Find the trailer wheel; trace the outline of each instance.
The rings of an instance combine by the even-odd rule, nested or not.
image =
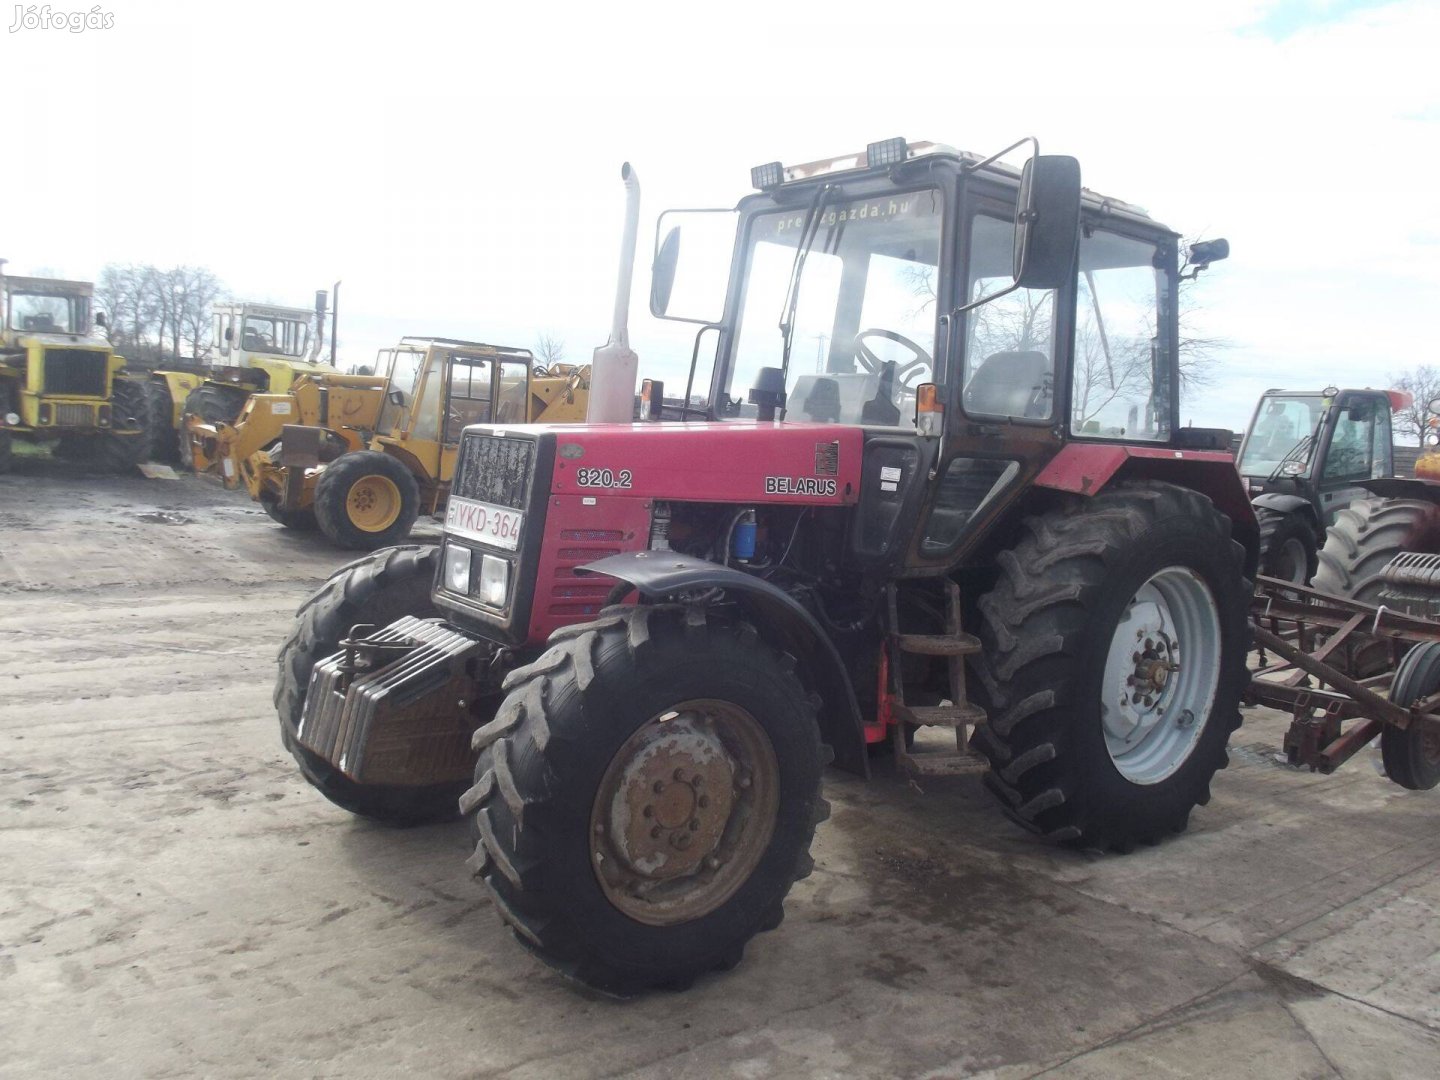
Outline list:
[[[1296,513],[1287,513],[1259,506],[1256,510],[1260,541],[1260,574],[1297,585],[1305,585],[1314,576],[1318,563],[1318,554],[1316,536],[1308,521]]]
[[[1002,576],[982,601],[982,686],[993,708],[973,740],[992,766],[984,781],[1012,819],[1040,835],[1082,846],[1121,851],[1185,829],[1191,809],[1208,802],[1210,780],[1227,762],[1226,742],[1240,722],[1239,701],[1247,679],[1249,582],[1244,577],[1244,549],[1231,538],[1230,522],[1203,495],[1166,483],[1125,484],[1088,501],[1027,521],[1028,535],[1013,549],[998,556]]]
[[[123,473],[132,470],[148,459],[151,434],[151,418],[150,401],[143,382],[118,376],[112,381],[111,403],[111,431],[107,433],[62,435],[56,449],[57,456],[80,463],[100,473]]]
[[[1430,790],[1440,783],[1440,723],[1412,723],[1407,729],[1401,729],[1386,725],[1380,735],[1382,759],[1387,777],[1404,788],[1412,790]],[[1425,642],[1413,647],[1402,660],[1393,678],[1389,695],[1391,702],[1407,707],[1440,690],[1440,642]]]
[[[357,623],[385,626],[406,614],[425,619],[438,615],[430,596],[438,562],[438,546],[404,546],[375,551],[337,570],[298,610],[290,632],[278,655],[279,670],[274,695],[283,744],[296,760],[305,779],[333,803],[353,813],[388,825],[407,826],[456,817],[456,801],[465,787],[464,783],[410,787],[358,784],[295,740],[314,664],[338,651],[340,642]]]
[[[1395,555],[1405,551],[1440,553],[1440,506],[1423,499],[1366,498],[1353,501],[1350,506],[1339,511],[1335,523],[1328,528],[1324,546],[1319,553],[1319,568],[1311,581],[1313,589],[1375,605],[1384,586],[1382,572]],[[1391,664],[1390,650],[1384,642],[1375,642],[1355,650],[1352,655],[1334,657],[1331,662],[1353,677],[1366,678],[1385,672]]]
[[[327,465],[316,480],[314,506],[320,529],[337,546],[359,550],[370,550],[404,541],[418,516],[419,490],[415,477],[397,458],[378,451],[355,451],[344,455]]]
[[[561,973],[609,993],[628,994],[659,987],[682,988],[707,971],[734,967],[750,937],[780,924],[785,895],[814,866],[808,852],[816,825],[829,814],[821,793],[822,750],[816,717],[818,699],[806,693],[794,673],[794,660],[772,649],[748,623],[726,623],[671,606],[612,609],[595,622],[564,628],[538,660],[506,678],[507,697],[490,723],[476,732],[476,782],[460,802],[472,819],[478,847],[470,866],[519,940]]]
[[[188,469],[193,469],[194,463],[187,423],[189,417],[196,416],[206,424],[231,423],[238,417],[248,396],[248,392],[203,383],[188,394],[182,407],[181,423],[176,435],[179,461]]]

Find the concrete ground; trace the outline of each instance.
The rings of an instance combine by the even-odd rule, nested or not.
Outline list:
[[[0,489],[0,1076],[644,1076],[1349,1077],[1436,1076],[1440,1063],[1440,794],[1404,793],[1359,759],[1332,779],[1289,770],[1274,761],[1284,724],[1275,714],[1249,713],[1226,770],[1185,836],[1126,857],[1095,857],[1047,848],[1003,821],[975,778],[916,785],[885,771],[868,785],[834,774],[826,784],[836,812],[816,840],[817,872],[793,891],[783,927],[752,942],[744,964],[689,991],[616,1002],[567,985],[514,944],[462,867],[469,848],[463,824],[393,833],[352,819],[307,788],[280,747],[270,701],[274,653],[297,603],[347,556],[273,526],[248,500],[198,480],[88,479],[27,459]]]

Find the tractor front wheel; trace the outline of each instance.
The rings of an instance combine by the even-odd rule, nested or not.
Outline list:
[[[783,898],[814,866],[808,852],[816,824],[829,814],[821,793],[822,748],[816,719],[817,699],[807,694],[794,673],[794,661],[763,642],[753,627],[671,607],[638,607],[606,611],[599,620],[559,631],[544,654],[506,679],[507,696],[491,722],[476,732],[476,782],[460,802],[472,819],[477,845],[471,868],[490,893],[499,913],[523,944],[566,975],[607,992],[627,994],[659,987],[682,988],[704,973],[737,965],[748,939],[781,923]]]
[[[279,671],[274,696],[283,744],[295,758],[305,779],[330,801],[355,814],[389,825],[407,826],[456,817],[457,800],[465,785],[448,784],[410,787],[360,784],[296,741],[295,732],[299,729],[313,665],[339,651],[340,643],[355,625],[363,623],[383,627],[406,615],[428,619],[438,614],[431,600],[431,586],[438,566],[439,548],[432,546],[402,546],[376,551],[337,570],[299,609],[278,657]]]
[[[1260,538],[1260,574],[1296,585],[1306,585],[1316,572],[1318,560],[1318,547],[1315,532],[1307,521],[1297,513],[1287,513],[1264,507],[1257,507],[1256,512]]]
[[[1028,521],[1028,536],[1000,557],[1001,578],[982,600],[983,682],[991,704],[991,720],[977,731],[974,744],[991,761],[986,783],[1013,819],[1034,832],[1085,847],[1122,851],[1185,829],[1192,808],[1208,802],[1211,778],[1227,761],[1227,737],[1240,725],[1239,703],[1247,678],[1249,582],[1244,578],[1244,549],[1231,538],[1230,522],[1203,495],[1167,483],[1125,484],[1090,500]]]
[[[1382,760],[1387,777],[1400,786],[1412,790],[1430,790],[1440,783],[1440,725],[1426,721],[1416,721],[1403,730],[1390,725],[1383,727],[1380,738]],[[1440,642],[1424,642],[1411,649],[1397,667],[1388,697],[1394,703],[1407,708],[1440,690]]]
[[[320,530],[337,546],[358,550],[370,550],[400,542],[407,538],[418,515],[420,490],[414,476],[397,458],[378,451],[356,451],[343,455],[326,466],[316,481],[314,507]]]

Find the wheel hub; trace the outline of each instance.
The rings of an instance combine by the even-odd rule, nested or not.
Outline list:
[[[702,716],[684,716],[670,722],[664,736],[648,744],[632,758],[621,777],[619,790],[611,805],[610,826],[616,854],[628,871],[660,881],[695,872],[718,844],[730,815],[736,768],[717,736],[705,725]]]
[[[1137,784],[1155,784],[1174,772],[1189,757],[1203,724],[1198,721],[1209,716],[1218,684],[1221,651],[1220,628],[1213,597],[1202,579],[1188,568],[1176,566],[1157,572],[1135,592],[1122,615],[1111,639],[1102,677],[1100,712],[1106,746],[1115,765],[1126,778]]]
[[[616,753],[596,793],[591,816],[591,860],[603,892],[618,909],[638,921],[654,925],[671,925],[700,917],[724,903],[749,876],[769,844],[774,829],[779,797],[779,768],[767,735],[748,712],[729,702],[708,699],[681,703],[653,718],[634,733]]]

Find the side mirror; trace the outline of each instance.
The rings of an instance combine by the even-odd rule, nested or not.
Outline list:
[[[106,316],[104,312],[96,312],[94,318],[96,326],[103,329],[108,329],[108,324]]]
[[[405,395],[403,391],[398,389],[392,389],[387,392],[387,400],[392,404],[398,407],[405,407]]]
[[[1017,287],[1044,290],[1061,288],[1074,273],[1078,248],[1081,189],[1080,167],[1077,158],[1057,155],[1037,155],[1027,162],[1022,173],[1016,220],[1013,274]]]
[[[1213,240],[1194,243],[1189,249],[1188,260],[1191,265],[1199,269],[1207,268],[1211,263],[1227,259],[1230,253],[1228,240],[1221,238]]]
[[[668,310],[680,253],[681,232],[679,226],[670,229],[657,251],[652,269],[652,281],[650,303],[652,313],[657,317],[663,317]]]
[[[1435,414],[1440,414],[1440,397],[1430,399],[1427,405],[1428,411]]]

